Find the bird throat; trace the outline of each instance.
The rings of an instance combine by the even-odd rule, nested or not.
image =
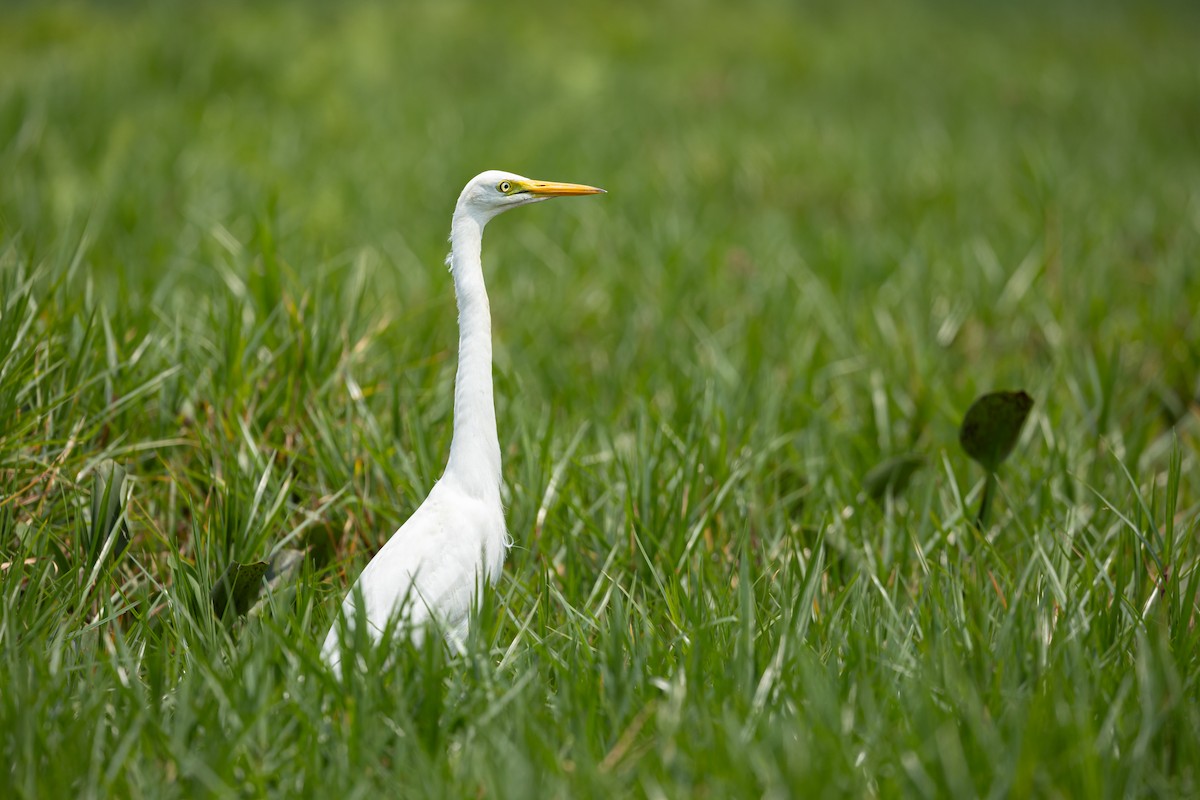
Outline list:
[[[458,311],[459,333],[458,365],[455,384],[453,434],[447,467],[443,479],[455,480],[467,492],[482,499],[499,498],[501,463],[493,394],[491,322],[489,302],[484,281],[481,259],[482,232],[485,222],[460,211],[456,213],[452,224],[450,270],[453,278]]]

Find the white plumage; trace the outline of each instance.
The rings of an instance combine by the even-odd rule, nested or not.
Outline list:
[[[394,613],[418,643],[431,620],[456,648],[465,640],[471,607],[478,593],[495,582],[501,571],[509,543],[500,497],[501,462],[493,398],[490,311],[481,265],[482,232],[488,221],[508,209],[555,197],[592,194],[604,191],[590,186],[534,180],[503,171],[487,171],[470,180],[458,199],[452,220],[450,270],[454,281],[459,319],[459,360],[455,386],[453,435],[446,469],[423,503],[372,559],[342,603],[341,614],[352,631],[359,613],[356,602],[361,595],[370,638],[377,641]],[[322,657],[340,674],[340,619],[335,619],[323,643]]]

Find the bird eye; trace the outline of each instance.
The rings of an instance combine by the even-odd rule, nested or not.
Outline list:
[[[506,180],[499,183],[497,188],[501,192],[507,194],[511,191],[512,187],[511,183]]]

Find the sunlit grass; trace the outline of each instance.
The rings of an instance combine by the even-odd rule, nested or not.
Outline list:
[[[420,6],[9,6],[0,12],[0,556],[0,730],[6,792],[21,796],[709,796],[1188,796],[1200,791],[1197,526],[1200,363],[1200,77],[1193,54],[1200,18],[1186,5],[1012,8],[906,3],[793,10],[773,2],[708,8],[540,3],[519,9],[450,2]],[[528,209],[489,226],[484,256],[495,327],[497,402],[512,553],[463,657],[397,644],[337,685],[316,654],[341,592],[440,476],[450,436],[456,314],[443,262],[453,199],[473,173],[492,167],[606,187],[604,199]],[[973,528],[984,476],[957,446],[957,427],[973,398],[992,389],[1026,389],[1036,406],[1000,477],[987,531]],[[228,565],[304,551],[303,567],[243,620],[216,619],[210,591]],[[129,469],[129,548],[95,564],[90,518],[96,471],[111,458]],[[903,491],[871,500],[863,476],[893,456],[922,459]]]

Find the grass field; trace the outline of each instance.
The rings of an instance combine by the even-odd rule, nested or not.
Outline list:
[[[772,3],[545,3],[522,4],[6,4],[0,11],[0,562],[0,795],[18,797],[896,797],[1182,797],[1200,794],[1200,468],[1200,14],[1192,4]],[[480,612],[466,655],[396,645],[339,685],[317,657],[320,640],[347,585],[440,476],[450,437],[456,333],[452,286],[443,264],[453,200],[471,175],[490,167],[606,187],[608,196],[517,211],[490,226],[484,248],[496,343],[496,390],[512,551],[504,575]],[[958,447],[958,426],[974,397],[994,389],[1026,389],[1036,405],[1000,477],[990,525],[973,526],[984,474]],[[270,560],[289,550],[305,558],[247,617],[215,616],[212,589],[230,564]],[[106,460],[128,469],[128,548],[104,552],[95,495]],[[873,498],[863,477],[894,456],[921,460],[907,487]]]

